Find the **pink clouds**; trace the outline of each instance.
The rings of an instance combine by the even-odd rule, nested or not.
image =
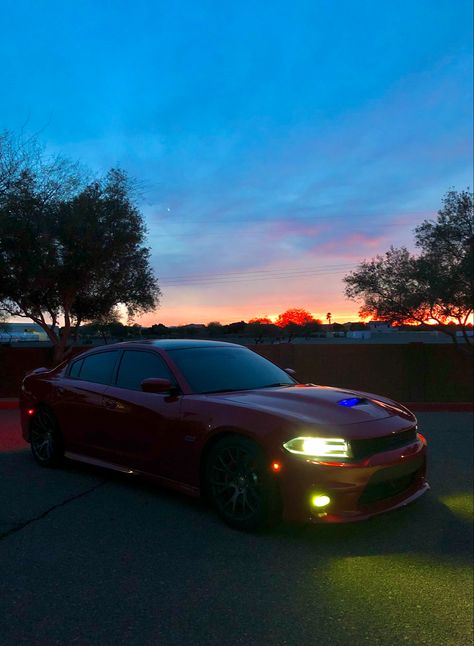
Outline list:
[[[373,235],[360,232],[354,232],[347,235],[329,240],[321,244],[316,244],[312,249],[313,253],[342,257],[349,260],[357,259],[361,259],[365,253],[377,253],[381,251],[387,243],[387,235]]]

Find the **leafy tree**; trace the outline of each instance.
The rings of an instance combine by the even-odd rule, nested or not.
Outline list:
[[[142,326],[136,323],[132,324],[133,325],[128,326],[127,330],[128,336],[135,337],[135,338],[143,336],[142,335]]]
[[[294,324],[298,326],[311,322],[315,320],[313,316],[307,310],[296,308],[286,310],[284,313],[279,315],[276,324],[279,327],[285,327],[290,324]]]
[[[210,336],[213,337],[219,336],[223,334],[223,327],[221,323],[217,321],[212,321],[207,324],[207,331]]]
[[[356,270],[345,277],[346,296],[361,303],[360,313],[364,318],[370,316],[382,320],[389,320],[396,323],[413,323],[424,324],[436,322],[440,330],[447,334],[457,343],[456,327],[462,330],[467,347],[472,347],[471,339],[467,334],[469,318],[474,310],[474,219],[473,194],[468,191],[449,190],[445,195],[436,220],[426,220],[414,230],[415,242],[418,252],[413,254],[403,247],[399,249],[391,247],[384,255],[379,255],[369,261],[363,261]]]
[[[274,326],[268,318],[269,323],[263,322],[266,319],[254,319],[248,322],[246,333],[254,339],[254,344],[259,344],[264,342],[265,337],[273,337],[276,329],[279,333],[279,329]]]
[[[269,337],[271,338],[275,336],[275,330],[279,331],[269,317],[256,317],[249,320],[246,330],[247,334],[254,339],[254,344],[259,344],[264,342],[265,337]]]
[[[247,323],[243,321],[239,321],[237,322],[233,322],[224,326],[223,326],[225,334],[240,334],[245,333],[247,327]]]
[[[345,333],[346,329],[345,328],[342,324],[336,322],[332,324],[332,328],[333,332],[341,333]]]
[[[124,304],[130,316],[154,309],[158,303],[160,291],[149,262],[151,253],[144,244],[146,231],[142,217],[133,201],[130,182],[123,171],[111,170],[103,180],[83,183],[76,166],[60,159],[50,160],[37,156],[24,160],[2,181],[0,195],[0,308],[10,316],[30,318],[45,330],[54,347],[54,359],[57,363],[64,358],[72,337],[82,323],[108,316],[118,304]],[[64,324],[60,335],[56,328],[62,320]]]
[[[126,336],[126,326],[121,323],[119,314],[117,310],[113,309],[111,311],[98,317],[87,325],[81,327],[80,331],[86,335],[95,334],[100,334],[105,344],[107,344],[110,337],[122,338]]]
[[[302,332],[302,328],[299,324],[292,321],[290,321],[282,328],[288,339],[288,343],[291,343],[292,340]]]
[[[302,325],[302,332],[307,339],[312,336],[322,331],[322,322],[318,319],[308,322]]]
[[[249,321],[249,325],[257,323],[257,324],[268,325],[272,324],[272,322],[270,318],[266,317],[256,317],[258,318],[253,318]]]
[[[152,325],[149,329],[148,333],[153,336],[156,337],[164,336],[169,334],[169,328],[163,324],[159,323],[161,324],[156,324]]]
[[[191,337],[195,337],[199,335],[199,328],[197,327],[193,324],[186,324],[188,325],[179,326],[176,328],[179,332],[181,334],[184,336]]]

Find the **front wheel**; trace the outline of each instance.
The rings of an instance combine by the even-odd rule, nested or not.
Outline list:
[[[30,443],[33,456],[40,465],[46,467],[53,467],[57,466],[61,463],[63,456],[63,449],[62,440],[58,425],[52,413],[47,408],[39,408],[31,420],[30,425]]]
[[[271,473],[263,452],[257,444],[246,438],[239,436],[228,436],[219,441],[211,448],[206,465],[206,486],[208,495],[221,518],[228,524],[236,529],[252,531],[274,524],[278,519],[281,512],[280,497],[275,476]]]

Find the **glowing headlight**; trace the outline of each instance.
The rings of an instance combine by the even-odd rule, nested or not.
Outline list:
[[[320,457],[347,458],[351,457],[349,445],[344,439],[334,438],[302,437],[298,437],[289,441],[283,445],[285,449],[292,453],[302,455],[309,457]]]

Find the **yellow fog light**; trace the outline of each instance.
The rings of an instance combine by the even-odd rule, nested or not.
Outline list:
[[[327,506],[331,501],[330,497],[326,495],[316,495],[314,496],[313,496],[311,501],[313,506],[320,508]]]

